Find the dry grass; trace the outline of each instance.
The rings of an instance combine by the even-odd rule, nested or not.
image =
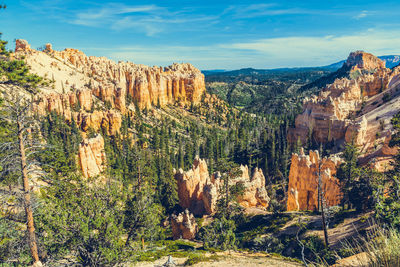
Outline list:
[[[363,254],[367,256],[363,258],[362,256],[363,260],[360,259],[359,266],[380,267],[393,267],[400,266],[400,232],[394,228],[386,229],[376,227],[372,232],[371,232],[360,242],[355,245],[351,245],[347,244],[348,249],[355,255],[359,255]]]

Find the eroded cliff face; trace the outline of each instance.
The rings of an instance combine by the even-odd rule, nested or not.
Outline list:
[[[99,133],[96,137],[88,139],[83,140],[83,142],[79,145],[78,156],[80,166],[82,170],[83,176],[87,178],[92,177],[99,175],[104,171],[106,162],[106,157],[104,149],[104,139]]]
[[[361,153],[359,163],[372,165],[379,171],[387,170],[393,157],[397,152],[397,148],[392,148],[388,146],[393,130],[390,121],[394,114],[400,111],[400,66],[393,69],[385,68],[384,62],[371,54],[358,51],[350,54],[339,73],[345,73],[344,77],[336,80],[322,89],[318,96],[314,96],[304,101],[303,113],[297,116],[295,122],[295,128],[289,130],[288,139],[293,144],[299,142],[304,144],[311,138],[314,143],[334,143],[336,151],[343,148],[344,143],[352,143],[358,147]],[[302,153],[293,155],[289,178],[289,193],[287,205],[287,210],[315,210],[317,206],[317,174],[319,157],[316,153],[311,151],[307,156]],[[341,196],[339,184],[334,176],[339,162],[336,158],[321,159],[321,167],[323,171],[324,189],[329,206],[336,205],[340,202]]]
[[[47,87],[43,87],[35,97],[34,109],[37,114],[44,116],[49,112],[54,112],[64,117],[68,123],[76,123],[86,138],[88,130],[102,131],[110,135],[116,135],[120,129],[124,115],[133,116],[136,110],[135,102],[140,109],[149,108],[154,105],[161,106],[177,103],[182,106],[187,105],[198,104],[205,90],[204,75],[197,69],[190,64],[176,64],[166,67],[153,67],[127,62],[115,62],[104,57],[89,57],[79,50],[73,49],[66,49],[62,51],[54,51],[51,44],[47,44],[42,51],[32,49],[26,40],[17,40],[13,58],[24,58],[32,73],[46,78],[51,84]],[[84,177],[92,177],[98,175],[102,170],[101,164],[94,164],[94,159],[105,158],[105,154],[97,150],[90,150],[96,145],[101,146],[99,138],[82,143],[79,152],[80,164]]]
[[[288,192],[287,209],[288,211],[309,210],[317,210],[318,206],[318,185],[319,173],[321,174],[322,182],[322,190],[324,193],[325,201],[328,206],[332,206],[339,205],[342,197],[339,180],[335,176],[337,167],[339,166],[341,162],[339,158],[335,157],[321,159],[317,151],[310,151],[309,155],[305,155],[303,148],[299,155],[295,154],[292,155],[289,177]]]
[[[224,183],[219,172],[217,172],[210,176],[208,172],[206,161],[198,158],[196,158],[191,169],[186,172],[180,169],[175,175],[178,185],[179,204],[184,208],[188,209],[196,215],[211,214],[215,212],[217,201],[220,196],[220,190],[223,186]],[[243,195],[239,197],[238,201],[240,205],[246,208],[254,207],[263,208],[268,207],[269,202],[269,198],[265,188],[265,178],[261,169],[256,168],[250,178],[248,166],[239,166],[242,172],[242,176],[230,181],[231,185],[239,183],[243,184],[244,191]]]
[[[388,69],[382,60],[368,53],[358,51],[350,54],[347,60],[339,72],[346,72],[345,77],[336,80],[322,89],[318,96],[314,96],[304,101],[303,108],[303,113],[297,116],[295,122],[295,128],[290,129],[288,135],[289,142],[294,144],[299,142],[305,144],[311,138],[314,142],[321,143],[335,142],[337,144],[348,143],[352,142],[359,147],[363,156],[371,154],[383,147],[387,138],[391,134],[392,128],[390,122],[391,116],[400,110],[400,106],[397,102],[400,74],[400,68]],[[389,101],[384,98],[385,94],[393,98]]]
[[[16,40],[15,57],[24,56],[27,63],[31,68],[31,72],[47,78],[53,81],[54,87],[51,91],[61,93],[67,93],[71,90],[89,88],[93,95],[105,102],[106,101],[123,113],[127,112],[126,107],[133,103],[127,103],[127,97],[130,102],[136,102],[140,108],[149,108],[153,105],[165,105],[177,102],[199,104],[202,95],[205,91],[204,75],[200,71],[190,64],[176,64],[166,67],[153,67],[127,62],[115,62],[104,57],[89,57],[79,50],[73,49],[66,49],[62,51],[55,51],[49,43],[43,51],[32,50],[26,40]]]

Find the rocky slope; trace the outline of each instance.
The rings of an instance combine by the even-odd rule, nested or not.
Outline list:
[[[400,67],[389,69],[385,67],[384,61],[368,53],[358,51],[350,54],[343,66],[337,73],[346,74],[324,87],[318,95],[305,100],[303,106],[303,113],[297,116],[295,122],[295,128],[289,129],[288,140],[293,144],[300,143],[304,145],[308,143],[321,144],[330,144],[334,147],[334,151],[340,151],[345,143],[353,143],[360,148],[361,156],[359,160],[361,164],[372,163],[378,170],[382,171],[390,167],[388,163],[397,152],[397,148],[390,148],[388,144],[393,131],[390,120],[400,109],[399,93],[400,89]],[[311,195],[315,195],[315,186],[310,185],[310,181],[314,181],[313,173],[310,173],[310,168],[315,168],[303,156],[293,155],[289,179],[289,190],[293,190],[293,196],[289,194],[288,209],[310,209],[310,194],[305,191],[312,191]],[[336,189],[332,189],[332,192],[327,191],[327,195],[336,195]],[[297,188],[302,188],[303,193],[298,192],[299,196],[295,197]],[[333,175],[336,166],[332,165],[331,174]]]
[[[217,201],[219,197],[220,191],[223,185],[223,181],[219,172],[214,173],[210,177],[208,170],[206,161],[198,158],[196,158],[191,169],[185,172],[181,169],[176,173],[175,178],[178,183],[178,188],[179,204],[184,208],[186,208],[196,215],[211,214],[215,212]],[[244,189],[243,195],[241,195],[238,199],[239,204],[245,208],[252,207],[266,208],[269,203],[269,198],[265,188],[265,178],[261,169],[255,168],[251,177],[247,166],[242,165],[240,168],[242,172],[241,176],[231,181],[232,184],[243,183]]]
[[[199,103],[205,90],[204,75],[197,69],[190,64],[174,64],[168,67],[152,67],[126,62],[115,62],[103,57],[88,57],[82,52],[75,49],[66,49],[62,51],[53,50],[51,44],[47,44],[43,51],[33,50],[26,40],[17,40],[13,58],[23,58],[30,68],[31,72],[48,79],[52,85],[46,88],[40,88],[39,93],[35,95],[34,110],[37,114],[44,116],[49,112],[54,112],[61,115],[69,122],[75,122],[81,130],[85,138],[89,131],[97,132],[101,130],[108,135],[116,135],[119,131],[124,115],[133,116],[136,110],[135,103],[139,109],[149,108],[154,105],[163,106],[168,104],[195,105]],[[92,177],[102,173],[105,160],[104,142],[101,136],[84,141],[79,148],[79,164],[85,177]]]
[[[400,109],[397,103],[398,91],[400,87],[400,66],[392,70],[384,67],[384,62],[370,54],[362,52],[353,52],[342,67],[349,70],[347,75],[322,89],[319,95],[305,100],[303,107],[303,113],[297,116],[295,123],[295,127],[289,130],[289,140],[292,144],[300,141],[303,145],[311,138],[314,143],[324,143],[333,142],[337,144],[345,142],[353,142],[361,148],[363,154],[371,154],[385,146],[391,134],[390,118]]]

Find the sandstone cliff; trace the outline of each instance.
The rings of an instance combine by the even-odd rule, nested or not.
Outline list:
[[[318,96],[314,96],[304,101],[303,113],[297,116],[295,122],[295,128],[290,129],[288,135],[289,142],[294,143],[300,141],[303,145],[311,138],[313,142],[320,143],[334,142],[336,145],[345,142],[353,142],[360,147],[361,151],[364,156],[371,154],[383,147],[387,138],[391,133],[390,119],[396,112],[400,110],[400,106],[397,102],[400,74],[400,68],[391,69],[385,68],[384,62],[378,58],[368,53],[358,51],[350,54],[347,60],[339,72],[347,72],[346,76],[336,80],[322,89]]]
[[[211,214],[215,212],[217,200],[218,200],[220,191],[223,185],[223,181],[220,174],[217,172],[210,176],[208,170],[205,160],[196,158],[191,169],[186,172],[180,169],[175,175],[178,185],[178,190],[179,202],[182,207],[188,209],[196,215]],[[256,168],[250,178],[248,166],[240,166],[242,173],[241,177],[231,181],[232,184],[242,183],[245,190],[242,196],[241,195],[238,199],[239,204],[245,208],[252,207],[266,208],[269,203],[269,198],[265,188],[265,178],[261,169]]]
[[[293,144],[299,141],[304,144],[308,141],[316,143],[333,143],[336,150],[340,150],[345,142],[354,144],[359,147],[361,155],[358,161],[362,164],[372,163],[378,171],[383,171],[390,168],[390,161],[397,152],[397,148],[390,148],[388,144],[393,131],[390,121],[394,114],[400,111],[399,91],[400,87],[400,66],[393,69],[385,68],[384,62],[378,58],[368,53],[358,51],[350,54],[339,73],[345,73],[344,77],[337,79],[331,84],[322,89],[318,96],[314,96],[304,101],[303,113],[297,116],[295,122],[295,128],[289,130],[288,139]],[[289,193],[287,205],[287,210],[314,210],[317,206],[317,173],[319,157],[313,152],[306,156],[302,154],[292,156],[292,163],[289,176]],[[323,177],[327,200],[329,205],[337,205],[340,201],[341,195],[339,190],[338,181],[334,177],[338,161],[330,159],[322,159]]]
[[[198,104],[205,89],[204,76],[200,71],[190,64],[176,64],[166,67],[153,67],[127,62],[115,62],[104,57],[89,57],[79,50],[73,49],[66,49],[62,51],[54,51],[49,43],[43,51],[32,50],[26,40],[16,40],[15,57],[24,57],[32,72],[53,81],[54,88],[50,92],[66,93],[80,89],[89,88],[96,97],[103,101],[107,101],[114,107],[124,113],[130,103],[126,103],[129,95],[130,102],[137,102],[140,108],[149,108],[153,105],[165,105],[177,102]]]
[[[66,121],[76,123],[83,133],[84,138],[89,130],[102,131],[112,136],[119,132],[122,122],[123,115],[133,116],[136,108],[135,102],[140,109],[149,108],[153,105],[163,106],[169,104],[179,103],[181,105],[198,104],[205,90],[204,75],[197,69],[190,64],[176,64],[166,67],[153,67],[127,62],[115,62],[103,57],[89,57],[79,50],[73,49],[66,49],[62,51],[54,51],[51,44],[47,44],[42,51],[32,49],[26,40],[17,40],[15,52],[11,57],[18,58],[23,58],[29,67],[31,72],[45,78],[50,82],[50,86],[41,88],[39,93],[35,97],[34,109],[36,113],[43,116],[50,112],[54,112],[65,117]],[[94,164],[96,158],[105,158],[105,154],[91,154],[92,148],[95,144],[101,144],[100,140],[95,139],[82,144],[79,151],[80,165],[85,178],[98,175],[102,170],[101,164]]]
[[[320,171],[322,179],[322,189],[327,205],[332,206],[339,205],[342,198],[342,195],[340,189],[340,183],[336,177],[335,179],[336,169],[341,163],[340,159],[335,157],[329,158],[320,158],[318,151],[310,151],[309,155],[305,155],[303,148],[298,156],[296,153],[292,155],[291,166],[289,176],[287,208],[288,211],[309,210],[317,210],[318,206],[318,175]]]

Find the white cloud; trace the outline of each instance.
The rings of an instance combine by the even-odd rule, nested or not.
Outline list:
[[[120,4],[114,4],[104,4],[101,8],[88,10],[75,14],[75,18],[70,21],[70,23],[80,25],[95,27],[107,27],[111,29],[119,31],[128,29],[139,32],[144,32],[147,36],[151,36],[169,29],[173,29],[178,25],[187,25],[188,23],[205,22],[207,21],[211,23],[218,19],[218,16],[211,16],[187,13],[184,9],[172,12],[171,12],[166,8],[154,5],[136,6],[127,6]],[[201,28],[201,24],[196,26]]]
[[[308,14],[313,13],[313,11],[299,8],[281,8],[276,4],[270,3],[268,4],[263,4],[241,5],[233,5],[224,10],[223,14],[231,14],[234,18],[243,19],[253,18],[265,16],[289,15],[292,14]]]
[[[358,15],[354,16],[355,19],[361,19],[367,17],[369,14],[369,12],[365,10],[361,11]]]
[[[128,60],[137,63],[152,65],[166,65],[176,62],[190,62],[202,69],[222,68],[227,69],[246,67],[267,68],[292,67],[320,66],[330,64],[346,58],[351,51],[362,50],[378,55],[393,54],[400,54],[400,31],[381,31],[371,29],[354,35],[334,35],[318,37],[300,36],[273,38],[268,38],[246,42],[227,44],[219,44],[207,46],[170,46],[166,45],[143,47],[145,46],[121,47],[103,51],[107,56],[117,60]]]

